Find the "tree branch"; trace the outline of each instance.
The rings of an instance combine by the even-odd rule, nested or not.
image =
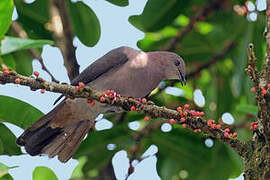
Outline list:
[[[50,0],[49,3],[50,12],[51,20],[51,28],[55,41],[56,46],[59,47],[62,53],[64,61],[64,64],[67,70],[68,74],[70,80],[73,80],[79,73],[79,65],[76,59],[75,51],[76,49],[73,45],[73,34],[72,27],[69,14],[68,11],[66,2],[61,0]]]
[[[70,98],[83,98],[95,100],[104,103],[114,106],[122,107],[124,111],[129,111],[135,107],[135,110],[140,113],[147,114],[154,118],[175,119],[177,124],[181,124],[185,123],[187,127],[193,130],[199,129],[203,132],[208,134],[213,137],[229,145],[234,149],[242,156],[246,156],[247,150],[245,144],[234,138],[225,137],[224,134],[225,131],[222,129],[216,129],[211,127],[207,125],[207,122],[200,117],[192,115],[191,111],[186,111],[181,114],[174,110],[164,107],[160,107],[155,105],[151,103],[142,103],[137,100],[132,98],[122,97],[112,99],[108,96],[103,96],[101,92],[95,90],[87,86],[83,87],[78,91],[76,87],[71,85],[54,83],[55,82],[48,82],[40,78],[29,77],[23,76],[13,71],[3,74],[5,73],[0,72],[0,83],[3,84],[9,83],[18,84],[30,87],[32,91],[33,90],[41,89],[52,92],[61,93],[66,96]],[[183,116],[186,119],[185,122],[181,122],[180,120]]]
[[[213,11],[218,10],[222,7],[222,4],[227,0],[214,0],[214,1],[208,4],[199,11],[195,16],[191,18],[189,24],[185,27],[180,29],[177,35],[173,38],[170,41],[167,45],[163,50],[172,51],[174,51],[178,42],[188,33],[191,31],[192,31],[193,27],[196,22],[204,20],[209,17],[209,16]]]
[[[51,78],[53,82],[57,82],[57,83],[60,81],[56,80],[56,79],[52,74],[47,68],[44,63],[43,59],[40,54],[38,50],[34,48],[28,50],[32,57],[38,60],[41,65],[42,69],[43,70],[48,73]],[[11,25],[11,29],[18,37],[23,38],[28,38],[28,35],[27,34],[19,23],[15,21],[13,21]]]

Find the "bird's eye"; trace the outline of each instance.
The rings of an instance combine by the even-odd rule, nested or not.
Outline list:
[[[180,64],[179,60],[178,62],[177,60],[175,63],[176,66],[179,66]]]

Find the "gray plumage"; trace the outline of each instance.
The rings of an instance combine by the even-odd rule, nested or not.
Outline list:
[[[88,86],[100,91],[113,90],[124,96],[139,98],[145,97],[155,89],[162,80],[169,79],[177,79],[185,83],[184,74],[185,76],[185,64],[181,57],[171,52],[149,52],[147,53],[127,47],[120,47],[109,52],[86,68],[81,74],[72,81],[71,85],[76,85],[80,82],[84,83]],[[97,102],[94,107],[90,107],[85,100],[80,98],[74,99],[66,99],[60,103],[51,111],[46,115],[41,118],[25,131],[17,140],[18,145],[25,146],[26,151],[31,155],[48,154],[50,158],[58,155],[58,159],[63,162],[68,161],[72,156],[91,127],[94,127],[94,120],[98,114],[110,111],[120,112],[121,109],[111,106],[103,104]]]

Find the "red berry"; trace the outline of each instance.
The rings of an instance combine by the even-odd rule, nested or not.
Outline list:
[[[184,106],[185,109],[188,109],[189,107],[188,103],[187,105],[186,103]]]
[[[212,124],[211,128],[212,127],[214,129],[216,129],[216,124]]]
[[[252,131],[254,131],[254,126],[251,126],[250,129]]]
[[[35,71],[34,70],[33,74],[38,77],[39,76],[39,72]]]
[[[105,101],[105,97],[103,96],[101,96],[100,99],[101,102],[104,102]]]
[[[267,94],[267,90],[263,89],[262,90],[262,95],[266,95]]]
[[[186,111],[182,114],[185,116],[189,115],[188,114]]]
[[[237,137],[237,132],[234,132],[233,135],[233,137]]]
[[[105,92],[101,92],[101,96],[105,96]]]
[[[107,90],[106,93],[106,95],[110,95],[111,94],[111,90]]]
[[[91,99],[88,99],[87,101],[89,104],[93,102]]]
[[[75,90],[78,91],[80,91],[80,87],[79,86],[75,86]]]
[[[142,103],[146,103],[147,102],[146,98],[142,98],[141,101]]]
[[[95,103],[93,100],[89,105],[92,107],[96,104]]]
[[[216,129],[221,129],[221,125],[219,123],[217,126],[216,124]]]
[[[195,129],[194,132],[197,133],[198,131],[198,129]]]
[[[175,120],[174,119],[170,119],[169,122],[170,124],[174,124],[175,122]]]
[[[270,16],[270,11],[267,11],[266,14],[268,16]]]
[[[84,86],[85,86],[83,82],[79,82],[78,84],[80,88],[84,88]]]
[[[225,132],[224,135],[224,137],[228,138],[229,137],[229,133],[227,132]]]
[[[185,122],[186,119],[182,117],[180,120],[181,122]]]
[[[208,120],[207,122],[208,126],[212,126],[213,123],[214,125],[214,120]]]
[[[267,87],[270,88],[270,83],[269,84],[268,82]]]
[[[4,75],[8,75],[9,73],[9,71],[7,70],[5,70],[3,71]]]
[[[182,124],[183,128],[186,128],[187,124],[183,123],[185,124]]]
[[[136,109],[136,107],[135,106],[131,106],[130,109],[131,111],[135,111]]]
[[[45,89],[42,89],[41,92],[43,95],[45,93]]]
[[[253,92],[255,92],[255,88],[253,88],[255,87],[251,88],[251,92],[255,93]]]
[[[253,126],[254,128],[255,129],[259,126],[256,124]]]
[[[147,116],[145,116],[144,119],[147,123],[149,121],[149,117]]]
[[[227,128],[226,127],[225,132],[229,133],[231,131],[229,130],[231,129]]]
[[[251,65],[248,65],[248,69],[251,69]]]
[[[178,106],[180,107],[177,107],[177,110],[180,114],[182,111],[182,107]]]
[[[18,78],[16,78],[15,81],[16,84],[19,84],[20,83],[20,79]]]
[[[3,65],[2,68],[3,71],[8,71],[8,68],[7,67]]]

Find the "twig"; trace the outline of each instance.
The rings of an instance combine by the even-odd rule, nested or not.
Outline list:
[[[28,86],[33,90],[42,89],[53,92],[60,93],[70,98],[83,98],[90,99],[94,100],[114,106],[122,107],[122,109],[126,111],[130,111],[131,107],[135,107],[136,111],[143,114],[147,114],[154,118],[175,119],[177,124],[184,124],[180,120],[183,116],[176,111],[165,107],[160,107],[153,104],[146,103],[142,103],[137,100],[132,98],[122,97],[117,98],[112,101],[109,97],[102,98],[102,101],[101,101],[102,93],[91,88],[87,86],[83,87],[78,91],[75,86],[64,84],[60,84],[52,82],[48,82],[40,78],[36,79],[32,77],[28,77],[20,75],[13,71],[6,74],[0,72],[0,84],[11,83],[18,84]],[[192,116],[191,113],[187,113],[185,117],[186,119],[184,123],[192,130],[199,129],[203,132],[208,134],[213,137],[229,145],[237,151],[243,157],[247,155],[246,145],[240,141],[234,138],[228,138],[224,136],[224,130],[220,129],[214,129],[208,126],[206,121],[201,118],[197,116]]]
[[[43,70],[48,73],[51,78],[53,82],[57,82],[57,83],[60,81],[56,80],[56,79],[52,74],[47,68],[44,63],[43,59],[37,49],[33,48],[28,50],[32,57],[38,60],[41,65],[42,69]],[[11,29],[18,37],[23,38],[28,38],[28,35],[27,34],[19,23],[15,21],[13,21],[11,25]]]
[[[265,94],[262,92],[265,91],[263,86],[260,86],[260,76],[256,67],[257,63],[257,59],[254,52],[254,48],[253,44],[249,44],[248,51],[248,59],[249,65],[247,69],[246,67],[246,71],[250,77],[253,82],[256,93],[256,97],[258,104],[258,112],[259,130],[261,134],[263,134],[265,139],[268,145],[269,144],[270,146],[270,132],[268,110],[267,111],[266,99],[264,98]]]
[[[168,44],[163,50],[172,51],[174,51],[178,42],[188,33],[192,30],[195,23],[199,21],[205,20],[214,10],[218,10],[226,0],[216,0],[208,4],[204,7],[203,7],[201,11],[200,11],[193,17],[191,19],[189,23],[186,27],[180,29],[177,35],[172,39],[171,40]]]
[[[49,1],[49,5],[51,20],[51,29],[55,40],[55,44],[59,47],[62,53],[64,61],[64,64],[67,70],[68,74],[70,80],[73,80],[79,73],[79,65],[76,59],[75,51],[76,49],[73,44],[73,34],[72,27],[69,14],[68,11],[66,2],[61,0],[51,0]]]

